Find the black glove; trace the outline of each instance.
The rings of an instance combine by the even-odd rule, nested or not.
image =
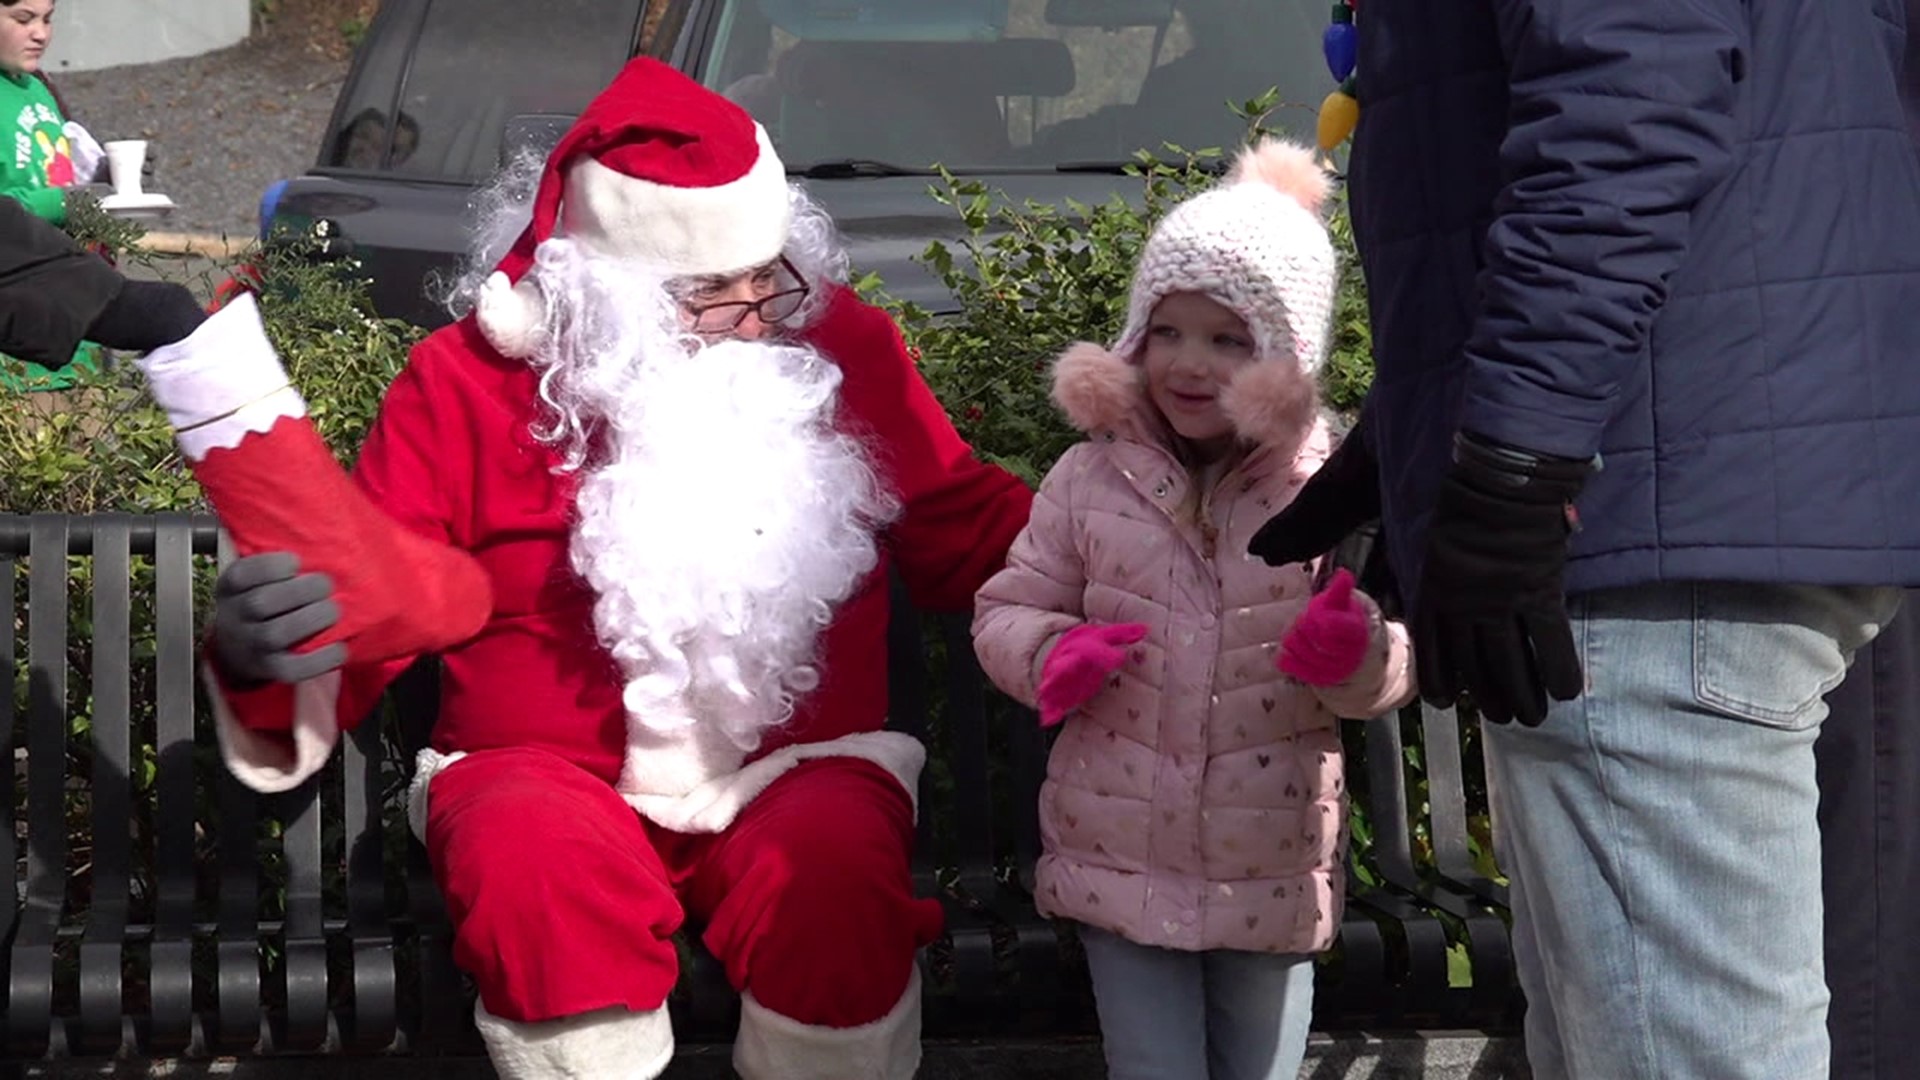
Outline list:
[[[347,658],[346,646],[340,642],[303,655],[288,650],[335,625],[341,616],[328,575],[298,572],[298,559],[291,553],[276,551],[237,559],[221,572],[216,582],[213,640],[214,659],[222,675],[242,687],[270,682],[301,682],[339,668]]]
[[[128,280],[88,327],[87,338],[113,349],[143,353],[181,341],[199,327],[208,316],[185,286],[170,282]]]
[[[1590,471],[1590,462],[1547,457],[1497,445],[1463,434],[1456,437],[1453,459],[1429,527],[1425,560],[1414,612],[1413,642],[1421,695],[1436,706],[1449,707],[1464,689],[1483,718],[1500,724],[1516,718],[1530,727],[1545,719],[1548,696],[1568,701],[1582,692],[1582,673],[1565,606],[1563,574],[1574,518],[1572,506]]]
[[[0,352],[56,370],[68,364],[93,320],[123,291],[124,279],[109,263],[79,246],[65,231],[32,215],[16,199],[0,198]]]
[[[1377,462],[1367,436],[1367,413],[1363,411],[1361,418],[1318,471],[1303,486],[1292,502],[1263,525],[1249,541],[1248,551],[1273,566],[1305,562],[1326,553],[1354,531],[1382,514]]]

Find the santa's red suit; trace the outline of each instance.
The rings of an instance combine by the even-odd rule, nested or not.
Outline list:
[[[455,929],[455,960],[478,981],[481,1030],[503,1075],[655,1076],[672,1053],[664,1001],[677,976],[672,936],[690,914],[744,1000],[735,1063],[749,1077],[908,1077],[918,1062],[919,992],[914,953],[940,933],[938,902],[911,896],[908,871],[916,779],[925,752],[910,736],[885,731],[887,570],[897,569],[919,607],[965,611],[1026,519],[1031,495],[1013,476],[977,461],[918,374],[890,317],[829,283],[829,301],[799,336],[842,370],[837,427],[857,436],[900,509],[879,540],[880,563],[839,606],[818,647],[819,684],[750,756],[699,725],[637,744],[622,701],[622,675],[595,635],[594,595],[568,561],[580,479],[534,431],[540,414],[538,374],[470,316],[424,339],[389,390],[353,473],[371,503],[413,534],[471,555],[491,586],[492,610],[479,632],[443,652],[442,707],[411,800]],[[342,732],[365,716],[408,657],[356,665],[304,683],[235,691],[213,679],[223,751],[230,769],[257,790],[297,786],[324,764]],[[228,351],[270,348],[222,323],[223,310],[202,339]],[[701,505],[658,506],[659,529],[700,518]],[[605,1072],[580,1064],[604,1052]]]
[[[456,930],[456,961],[477,979],[486,1011],[509,1021],[545,1021],[618,1005],[640,1013],[659,1009],[677,975],[671,936],[689,911],[735,986],[770,1013],[805,1027],[848,1028],[884,1020],[905,1007],[915,951],[940,933],[938,903],[909,896],[907,870],[920,746],[908,736],[886,732],[886,563],[841,607],[822,644],[822,683],[750,761],[731,770],[676,761],[711,778],[681,795],[660,797],[646,821],[613,788],[629,747],[619,679],[593,631],[592,595],[568,566],[568,546],[576,476],[556,471],[556,452],[532,439],[536,377],[525,363],[499,356],[467,319],[423,340],[388,393],[354,474],[374,504],[417,533],[472,553],[491,578],[494,612],[476,636],[443,654],[442,709],[415,801],[424,804],[424,834]],[[807,339],[843,368],[842,418],[861,435],[903,508],[883,545],[920,607],[964,611],[1025,520],[1030,494],[1009,474],[977,463],[917,374],[889,318],[842,289]],[[341,732],[367,714],[406,660],[218,697],[228,765],[259,790],[286,790],[323,766]],[[699,507],[663,508],[663,528]]]

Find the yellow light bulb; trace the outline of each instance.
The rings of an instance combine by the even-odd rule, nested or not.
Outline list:
[[[1317,136],[1320,149],[1329,152],[1347,140],[1355,130],[1359,116],[1359,104],[1356,98],[1340,90],[1335,90],[1325,98],[1319,110]]]

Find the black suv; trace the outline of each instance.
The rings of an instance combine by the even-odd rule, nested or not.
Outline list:
[[[1192,148],[1232,144],[1242,129],[1226,104],[1280,86],[1279,124],[1305,134],[1330,80],[1319,53],[1328,0],[542,0],[385,0],[355,56],[313,170],[271,188],[261,202],[261,235],[326,221],[372,277],[379,311],[432,328],[448,320],[426,286],[464,253],[472,192],[512,153],[527,145],[547,146],[632,55],[652,54],[739,102],[767,127],[791,173],[802,178],[842,228],[857,272],[877,271],[890,292],[941,312],[951,306],[938,282],[912,260],[932,238],[957,235],[955,215],[927,196],[930,168],[936,162],[1020,200],[1097,202],[1138,187],[1118,172],[1136,149],[1172,142]]]

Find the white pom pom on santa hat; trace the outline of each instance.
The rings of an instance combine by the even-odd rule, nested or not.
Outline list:
[[[548,157],[536,194],[529,226],[499,266],[504,282],[489,280],[476,304],[475,318],[491,345],[507,356],[526,357],[538,347],[545,324],[544,298],[524,277],[539,243],[560,234],[608,258],[632,261],[666,277],[726,274],[761,265],[777,257],[785,245],[792,219],[785,170],[764,129],[736,105],[661,62],[640,57],[630,62],[585,110]]]

